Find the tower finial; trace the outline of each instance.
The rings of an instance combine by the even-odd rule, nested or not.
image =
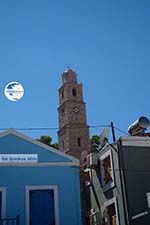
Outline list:
[[[67,64],[67,69],[65,69],[64,73],[66,73],[70,70],[71,70],[70,66],[68,65]]]

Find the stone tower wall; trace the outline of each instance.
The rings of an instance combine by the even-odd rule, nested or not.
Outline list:
[[[90,151],[89,134],[89,129],[87,125],[86,114],[86,109],[85,104],[83,100],[83,95],[82,84],[78,84],[77,81],[77,75],[73,71],[69,69],[69,70],[64,72],[62,76],[62,80],[63,82],[62,86],[59,90],[59,105],[58,109],[59,119],[59,130],[58,134],[59,140],[59,149],[62,151],[67,153],[80,159],[80,157],[83,151],[87,151],[88,152]]]

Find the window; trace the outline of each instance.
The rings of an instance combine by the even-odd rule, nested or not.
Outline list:
[[[62,147],[64,150],[64,141],[62,141]]]
[[[113,166],[112,155],[111,150],[110,150],[106,152],[100,157],[101,171],[101,181],[103,189],[103,191],[106,191],[114,186],[114,179]]]
[[[113,203],[107,207],[108,216],[110,224],[111,225],[116,225],[117,224],[116,221],[116,216],[115,203]]]
[[[76,96],[76,89],[74,87],[72,90],[72,95],[75,96]]]
[[[64,90],[62,90],[62,100],[64,97]]]
[[[81,145],[81,139],[79,138],[77,138],[77,143],[80,148]]]
[[[116,198],[115,197],[113,198],[106,202],[105,202],[104,206],[105,204],[105,213],[106,211],[105,216],[104,220],[108,222],[105,224],[114,225],[119,225],[118,217],[118,213],[117,206]]]
[[[6,188],[4,187],[0,187],[0,219],[3,218],[7,217],[6,216]]]
[[[64,109],[62,109],[61,112],[61,116],[63,117],[65,113]]]
[[[104,178],[103,178],[106,184],[112,181],[112,173],[111,162],[110,155],[108,156],[104,159],[103,160],[102,164],[103,162],[102,166],[104,167]]]
[[[149,192],[145,194],[147,195],[147,200],[148,208],[150,208],[150,192]]]
[[[0,191],[0,219],[2,218],[2,214],[1,216],[2,212],[2,191]]]

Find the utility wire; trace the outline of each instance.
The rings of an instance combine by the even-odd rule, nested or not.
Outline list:
[[[147,142],[150,142],[150,139],[145,139],[143,140],[143,138],[150,138],[149,136],[138,136],[139,138],[141,138],[141,139],[135,139],[135,137],[137,137],[137,136],[133,136],[128,134],[128,133],[120,129],[120,128],[114,127],[116,130],[120,131],[121,133],[126,134],[128,137],[134,137],[134,139],[129,139],[127,141],[129,141],[129,142],[133,142],[136,141],[136,142],[141,142],[142,141],[143,142],[143,141],[146,142],[147,141]],[[122,139],[123,141],[124,139]],[[126,141],[126,140],[125,141]]]
[[[23,128],[13,128],[11,129],[20,130],[59,130],[59,128],[57,127],[31,127],[25,128],[21,127]],[[110,125],[93,125],[91,126],[87,126],[90,128],[99,128],[106,127],[110,127]],[[69,129],[84,128],[79,126],[78,126],[76,127],[66,127]],[[6,128],[0,128],[0,130],[7,130],[12,128],[8,128],[4,127]]]
[[[93,126],[89,126],[89,128],[100,128],[111,127],[111,125],[97,125]]]
[[[20,131],[22,130],[23,131],[40,131],[44,130],[42,131],[51,130],[59,130],[59,128],[57,127],[34,127],[22,128],[24,127],[20,128],[9,128],[3,127],[5,128],[0,128],[1,131],[12,129]],[[142,139],[129,139],[126,141],[132,142],[136,141],[138,142],[145,141],[143,142],[148,142],[150,141],[149,137],[141,136],[143,137],[139,137]],[[107,124],[105,125],[96,125],[86,126],[89,127],[90,129],[99,128],[106,128],[106,127],[110,128],[112,126]],[[117,127],[114,127],[115,129],[124,134],[129,135],[128,133],[124,131]],[[67,127],[67,129],[71,129],[84,128],[79,126],[77,127]],[[149,139],[144,139],[143,141],[143,138],[147,138]],[[136,137],[134,136],[128,136],[131,137]]]
[[[130,135],[128,133],[120,129],[121,128],[114,127],[114,128],[122,133],[127,134],[125,135]]]

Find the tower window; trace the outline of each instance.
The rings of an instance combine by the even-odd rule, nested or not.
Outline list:
[[[64,141],[62,141],[62,147],[64,150]]]
[[[62,90],[62,100],[64,97],[64,90]]]
[[[72,95],[75,96],[76,96],[76,89],[74,87],[72,90]]]
[[[61,111],[61,116],[64,116],[65,112],[63,108]]]
[[[81,146],[81,139],[79,138],[77,138],[77,143],[80,148]]]

